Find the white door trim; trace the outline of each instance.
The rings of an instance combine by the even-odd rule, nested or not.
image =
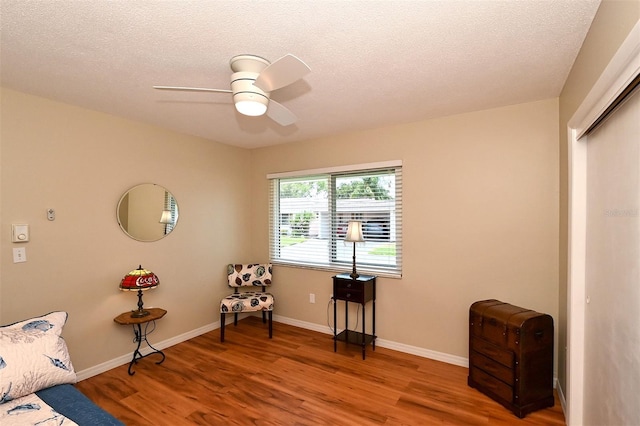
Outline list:
[[[568,123],[569,198],[568,251],[568,296],[567,316],[568,320],[567,341],[568,348],[567,363],[567,424],[571,426],[583,424],[585,317],[586,217],[586,198],[587,190],[586,171],[587,159],[586,138],[580,139],[586,131],[605,110],[640,72],[640,21],[638,21],[571,119]]]

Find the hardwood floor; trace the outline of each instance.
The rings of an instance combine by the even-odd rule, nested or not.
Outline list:
[[[247,318],[237,325],[226,327],[225,344],[219,343],[219,329],[163,350],[167,357],[163,364],[156,365],[158,354],[140,360],[134,368],[135,376],[127,375],[127,364],[80,382],[76,385],[84,394],[128,425],[214,425],[221,424],[244,425],[432,425],[565,425],[565,420],[558,400],[553,408],[537,411],[519,419],[499,404],[466,384],[468,369],[379,347],[373,352],[368,347],[366,361],[361,360],[361,348],[339,342],[338,351],[334,354],[332,336],[274,322],[273,339],[269,340],[266,327],[258,318]]]

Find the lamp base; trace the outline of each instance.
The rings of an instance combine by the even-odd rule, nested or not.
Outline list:
[[[142,299],[143,293],[141,289],[139,289],[138,292],[138,305],[137,303],[138,308],[136,311],[132,311],[131,316],[133,318],[141,318],[150,315],[150,312],[143,309],[143,303]]]
[[[354,242],[353,245],[353,261],[352,272],[350,275],[351,278],[355,280],[356,279],[360,276],[359,275],[356,271],[356,242]]]
[[[136,310],[131,312],[131,318],[141,318],[150,315],[150,312],[145,310]]]

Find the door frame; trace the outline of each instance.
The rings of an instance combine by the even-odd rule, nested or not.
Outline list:
[[[568,123],[568,158],[569,194],[567,298],[567,342],[568,350],[566,372],[567,370],[567,408],[566,419],[569,426],[583,424],[584,401],[585,307],[586,234],[587,168],[587,137],[583,137],[587,130],[640,72],[640,19],[620,47]]]

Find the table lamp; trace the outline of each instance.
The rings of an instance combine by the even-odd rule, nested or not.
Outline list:
[[[359,275],[356,271],[356,243],[364,241],[362,229],[362,221],[349,221],[345,241],[353,242],[353,265],[352,272],[349,276],[353,279],[358,279]]]
[[[143,307],[142,295],[144,290],[155,288],[159,285],[159,279],[153,272],[143,269],[141,266],[125,275],[119,286],[120,290],[127,291],[138,291],[138,309],[131,313],[131,318],[140,318],[149,315],[149,311],[144,310]]]

